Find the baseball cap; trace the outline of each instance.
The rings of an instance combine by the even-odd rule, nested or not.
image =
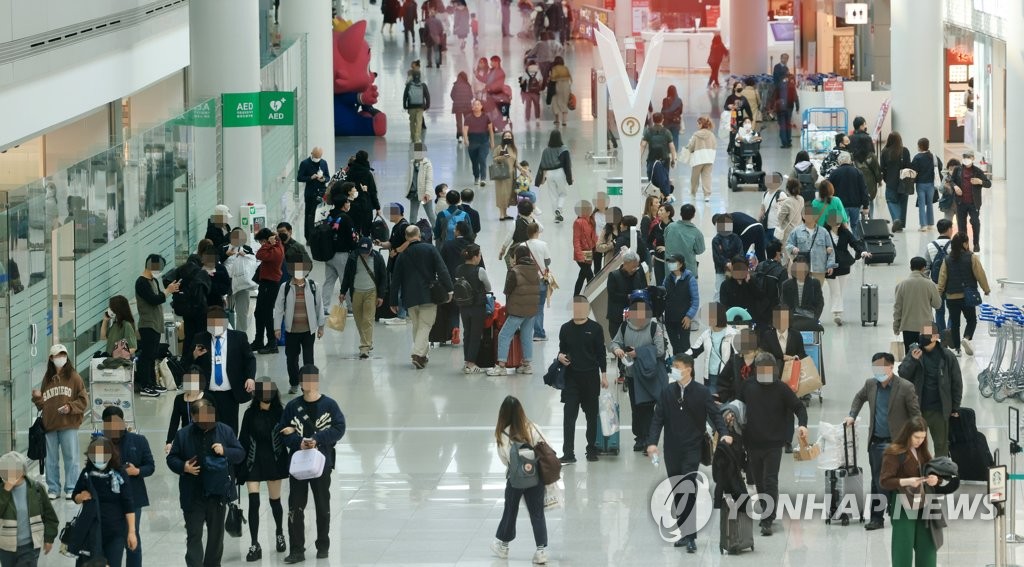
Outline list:
[[[217,215],[217,214],[222,215],[227,219],[233,218],[233,215],[231,215],[229,207],[226,205],[221,204],[216,206],[214,210],[214,214]]]
[[[68,354],[66,347],[62,344],[55,344],[50,348],[49,352],[49,356],[55,356],[61,353]]]
[[[967,150],[963,151],[962,156],[964,158],[974,158],[975,154],[973,150]]]
[[[370,238],[363,236],[360,240],[358,244],[358,249],[360,253],[366,253],[371,251],[373,247],[372,241]]]
[[[404,215],[404,205],[398,202],[393,202],[389,203],[389,208],[398,210],[400,214]]]

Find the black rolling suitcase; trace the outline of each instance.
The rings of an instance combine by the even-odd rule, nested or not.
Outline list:
[[[853,425],[844,425],[844,440],[843,465],[838,468],[825,471],[826,487],[826,495],[828,503],[829,513],[825,524],[830,524],[834,521],[838,521],[844,526],[848,525],[852,519],[863,523],[865,514],[864,483],[863,471],[857,464],[857,455],[856,432]],[[849,510],[853,510],[853,514],[847,514]]]
[[[478,367],[483,368],[491,368],[496,365],[497,347],[497,329],[493,326],[483,329],[478,353],[475,362]]]
[[[972,481],[988,481],[988,468],[993,465],[993,457],[985,435],[977,430],[975,412],[972,408],[961,407],[958,411],[958,417],[951,417],[949,423],[949,456],[958,466],[958,473],[961,480]]]
[[[437,311],[435,321],[429,333],[429,342],[440,344],[451,342],[453,334],[452,315],[455,305],[453,301],[448,302],[437,306]]]
[[[870,258],[865,259],[865,264],[891,264],[895,261],[896,255],[896,250],[886,221],[881,219],[870,219],[863,221],[864,244],[867,251],[871,254]]]

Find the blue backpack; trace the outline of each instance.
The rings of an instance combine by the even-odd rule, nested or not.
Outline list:
[[[455,231],[456,225],[460,222],[470,223],[469,214],[462,210],[459,210],[453,213],[447,211],[447,222],[443,226],[444,231],[440,240],[444,241],[453,240],[455,237]]]

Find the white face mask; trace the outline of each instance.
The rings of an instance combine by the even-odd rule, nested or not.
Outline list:
[[[966,159],[962,161],[962,166],[965,168],[971,168],[973,164],[973,160],[967,159]]]
[[[223,335],[225,331],[225,327],[219,325],[208,328],[210,333],[215,336],[219,336]]]
[[[65,365],[67,361],[67,356],[60,356],[58,357],[53,357],[52,361],[54,365],[57,369],[61,369]]]
[[[769,372],[757,372],[757,382],[763,384],[771,384],[774,378],[773,373]]]
[[[151,274],[154,278],[159,279],[162,275],[162,271],[158,270],[151,270]]]
[[[319,163],[321,158],[311,156],[311,161],[314,163]]]
[[[676,271],[680,269],[680,264],[676,262],[671,262],[673,263],[668,263],[667,266],[670,271]]]
[[[671,370],[671,376],[674,381],[682,381],[684,376],[681,370],[673,367]]]
[[[107,316],[112,319],[115,318],[115,314],[109,307],[106,311]]]
[[[302,280],[305,278],[305,272],[301,270],[296,270],[293,275],[295,279]]]

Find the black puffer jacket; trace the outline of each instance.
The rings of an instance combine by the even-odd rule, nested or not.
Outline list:
[[[367,160],[362,160],[356,157],[349,164],[346,180],[355,183],[359,191],[358,196],[352,203],[349,213],[356,227],[362,235],[369,236],[373,218],[374,212],[380,210],[381,206],[378,197],[378,192],[372,168]]]

